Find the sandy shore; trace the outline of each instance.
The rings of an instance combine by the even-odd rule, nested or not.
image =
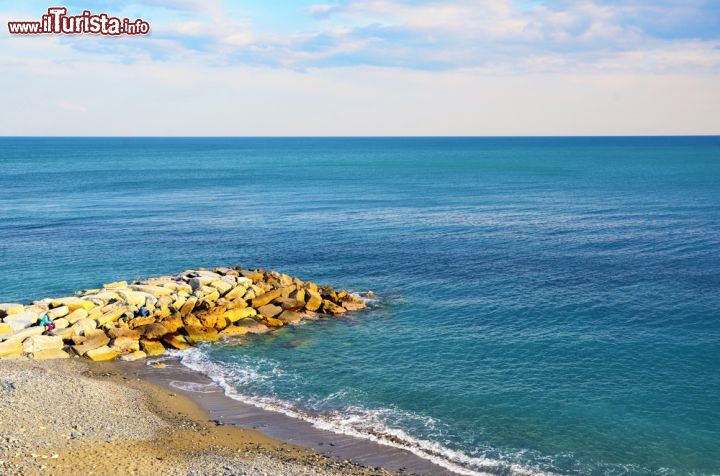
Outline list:
[[[304,475],[393,474],[378,468],[369,468],[332,458],[270,438],[256,431],[213,422],[207,413],[187,397],[141,379],[132,378],[112,365],[71,359],[58,361],[0,361],[0,474],[241,474]]]

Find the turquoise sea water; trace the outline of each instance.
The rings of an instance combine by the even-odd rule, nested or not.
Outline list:
[[[308,418],[335,431],[385,438],[450,467],[495,474],[538,473],[579,474],[720,474],[720,138],[710,138],[380,139],[0,139],[0,301],[23,301],[67,293],[109,281],[177,272],[190,267],[238,264],[271,268],[358,291],[372,289],[379,297],[368,312],[335,321],[319,322],[252,339],[252,345],[222,345],[193,350],[184,357],[185,364],[208,373],[238,398]]]

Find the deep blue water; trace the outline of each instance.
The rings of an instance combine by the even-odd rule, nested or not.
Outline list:
[[[191,267],[238,264],[270,268],[357,291],[372,289],[380,298],[370,311],[344,319],[301,326],[238,345],[221,345],[187,353],[185,363],[203,369],[248,400],[302,412],[338,430],[362,433],[371,429],[397,435],[418,451],[437,451],[446,460],[492,473],[547,472],[570,474],[720,474],[720,138],[709,138],[261,139],[0,139],[0,301],[23,301],[63,294],[115,280],[172,273]]]

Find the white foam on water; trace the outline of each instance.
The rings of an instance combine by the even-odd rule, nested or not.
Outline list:
[[[318,428],[336,433],[372,441],[384,445],[408,451],[439,466],[458,474],[472,476],[493,474],[498,471],[515,475],[545,475],[552,474],[524,467],[520,465],[491,458],[469,456],[459,451],[448,448],[437,442],[415,438],[401,429],[389,427],[386,423],[389,415],[397,415],[397,410],[374,410],[357,407],[348,407],[341,411],[334,411],[315,414],[302,410],[290,402],[272,397],[253,396],[242,394],[239,389],[244,385],[259,380],[266,380],[283,373],[271,366],[270,375],[262,374],[248,365],[224,365],[213,361],[203,352],[202,348],[193,348],[173,355],[180,357],[180,361],[183,365],[208,377],[219,386],[229,398],[266,410],[281,413],[287,416],[309,422]],[[332,395],[327,398],[336,398]]]

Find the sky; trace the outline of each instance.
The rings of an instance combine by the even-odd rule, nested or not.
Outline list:
[[[0,135],[238,136],[471,135],[651,135],[720,134],[720,0],[446,0],[346,0],[330,1],[115,0],[52,2],[0,0],[0,100],[5,113],[0,114]],[[85,9],[118,17],[141,18],[152,25],[149,36],[128,37],[37,35],[9,35],[7,21],[39,20],[49,6],[66,6],[71,14],[79,14]]]

